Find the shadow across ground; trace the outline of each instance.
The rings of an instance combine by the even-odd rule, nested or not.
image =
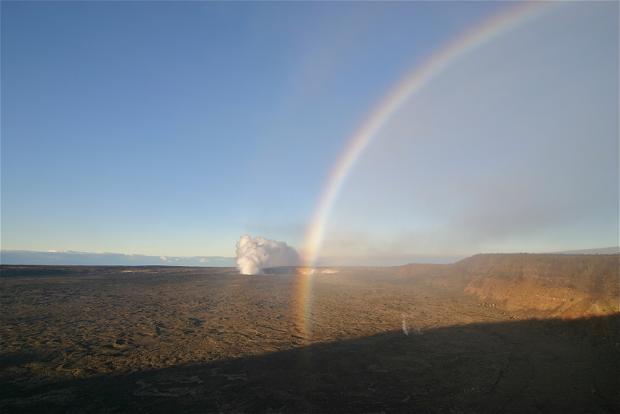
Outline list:
[[[531,320],[455,326],[405,334],[401,331],[330,343],[315,344],[300,348],[252,357],[178,366],[163,369],[53,382],[6,377],[0,388],[0,409],[3,413],[20,412],[371,412],[511,412],[620,412],[620,334],[620,314],[610,316],[572,320]],[[2,360],[5,366],[10,366],[11,355],[5,355]],[[19,363],[30,360],[34,355],[27,355]]]

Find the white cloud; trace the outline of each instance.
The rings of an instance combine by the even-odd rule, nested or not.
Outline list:
[[[296,250],[289,246],[284,242],[271,240],[261,237],[252,238],[250,235],[243,235],[237,243],[236,247],[237,259],[237,266],[242,274],[254,275],[262,273],[263,269],[270,267],[285,266],[294,266],[299,264],[300,260],[299,255]]]

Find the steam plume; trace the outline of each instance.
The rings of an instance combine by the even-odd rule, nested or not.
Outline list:
[[[248,235],[243,235],[236,244],[237,266],[242,274],[253,275],[262,273],[263,269],[270,267],[285,266],[295,266],[299,264],[300,260],[299,255],[296,250],[289,246],[284,242],[271,240],[260,237],[254,238]]]

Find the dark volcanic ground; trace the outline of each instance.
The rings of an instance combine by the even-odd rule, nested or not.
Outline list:
[[[299,321],[301,305],[295,292],[304,277],[284,272],[260,276],[241,276],[232,269],[153,267],[29,267],[3,266],[0,289],[0,412],[333,412],[620,412],[620,319],[618,314],[573,320],[531,319],[542,315],[527,311],[509,312],[465,294],[460,284],[434,283],[427,278],[399,273],[391,269],[338,269],[338,273],[315,275],[311,336]]]

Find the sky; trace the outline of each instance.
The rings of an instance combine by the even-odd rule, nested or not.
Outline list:
[[[399,80],[464,31],[511,5],[497,2],[328,3],[90,2],[44,3],[1,2],[1,94],[2,250],[66,250],[168,256],[234,256],[235,243],[242,234],[261,235],[303,249],[304,235],[332,169],[352,133]],[[338,197],[328,223],[322,255],[334,263],[393,263],[420,256],[451,257],[486,251],[552,251],[618,245],[618,4],[580,3],[563,4],[492,40],[454,62],[394,115],[357,162]]]

